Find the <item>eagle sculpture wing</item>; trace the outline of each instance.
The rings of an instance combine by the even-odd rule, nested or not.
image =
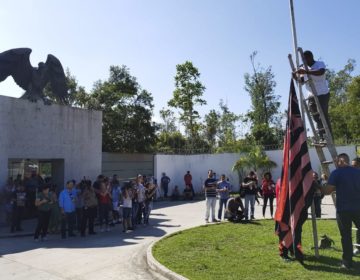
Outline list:
[[[66,77],[62,66],[59,60],[54,56],[50,54],[49,54],[45,63],[46,65],[47,71],[47,75],[51,85],[52,91],[55,96],[58,100],[60,102],[64,104],[67,104],[68,90],[66,82]]]
[[[27,90],[32,81],[32,76],[33,68],[30,62],[30,55],[32,51],[30,48],[17,48],[15,49],[11,49],[7,51],[0,53],[0,82],[4,80],[11,75],[16,83],[25,90]]]

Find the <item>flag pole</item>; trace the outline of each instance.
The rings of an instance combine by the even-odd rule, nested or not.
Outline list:
[[[291,20],[292,32],[293,41],[294,53],[296,60],[296,69],[298,69],[300,64],[298,49],[297,35],[296,31],[295,16],[294,9],[293,0],[289,0]],[[311,216],[312,220],[313,236],[315,253],[315,257],[319,259],[318,237],[316,220],[314,202],[312,202],[311,207]],[[300,104],[300,108],[303,122],[305,136],[307,140],[307,134],[305,118],[304,109],[304,101],[303,103],[304,98],[302,89],[302,85],[300,83],[296,83],[298,84],[298,89],[300,97],[299,100],[301,100]]]

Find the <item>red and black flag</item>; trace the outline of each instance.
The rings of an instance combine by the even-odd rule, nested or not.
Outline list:
[[[306,221],[308,214],[308,209],[311,205],[313,198],[313,194],[314,190],[312,186],[313,182],[312,171],[304,127],[300,112],[298,99],[297,98],[293,80],[291,80],[288,110],[288,116],[284,141],[283,156],[283,162],[281,180],[279,183],[279,195],[277,199],[277,208],[275,218],[277,225],[277,231],[280,241],[280,247],[281,255],[286,250],[286,257],[288,250],[293,253],[298,260],[302,261],[303,257],[301,246],[301,242],[302,224]]]

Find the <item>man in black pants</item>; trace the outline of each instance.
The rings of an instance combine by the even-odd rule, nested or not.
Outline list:
[[[352,166],[352,167],[360,169],[360,157],[357,157],[353,159],[351,164]],[[356,233],[356,243],[359,244],[360,244],[360,230],[357,230]],[[356,255],[360,255],[360,246],[355,246],[355,248],[353,254]]]
[[[359,231],[360,229],[360,170],[349,165],[349,159],[348,154],[339,154],[337,159],[338,169],[334,170],[329,177],[328,184],[322,190],[324,194],[330,194],[336,190],[336,206],[338,227],[341,235],[341,240],[343,251],[341,267],[345,269],[351,269],[353,265],[352,256],[353,258],[352,229],[352,224],[353,222]]]
[[[326,80],[325,73],[326,67],[323,61],[315,61],[312,52],[307,50],[304,53],[305,62],[309,69],[307,72],[304,68],[301,68],[294,73],[301,75],[311,75],[316,91],[317,97],[324,115],[327,124],[331,133],[332,129],[329,120],[328,107],[330,95],[329,92],[328,84]],[[306,83],[307,95],[309,108],[310,112],[313,116],[314,121],[316,122],[317,126],[321,140],[324,141],[324,133],[325,135],[324,127],[319,114],[317,108],[313,93],[309,83]]]

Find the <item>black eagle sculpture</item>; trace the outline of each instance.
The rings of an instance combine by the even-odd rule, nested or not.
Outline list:
[[[40,62],[37,67],[32,67],[30,60],[30,55],[32,51],[30,48],[16,48],[0,53],[0,82],[4,81],[8,76],[12,76],[14,80],[19,86],[25,90],[24,94],[21,98],[29,99],[30,101],[35,102],[42,98],[45,104],[50,104],[50,100],[44,95],[44,89],[50,82],[52,93],[56,99],[61,104],[67,104],[67,97],[68,93],[65,74],[62,66],[59,60],[53,55],[49,54],[45,63]]]

